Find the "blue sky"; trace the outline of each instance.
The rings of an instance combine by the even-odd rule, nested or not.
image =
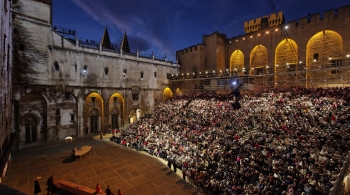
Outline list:
[[[158,55],[166,55],[174,58],[177,51],[202,42],[202,36],[206,34],[210,34],[216,31],[226,34],[228,38],[244,34],[243,25],[245,21],[268,15],[274,12],[268,0],[53,0],[53,25],[77,31],[78,38],[100,41],[102,37],[105,25],[107,25],[111,41],[120,45],[124,32],[127,32],[130,47],[134,52],[137,48],[140,52],[147,53],[154,53]],[[305,17],[309,14],[314,14],[350,4],[350,0],[272,0],[277,10],[283,12],[287,22],[293,20]]]

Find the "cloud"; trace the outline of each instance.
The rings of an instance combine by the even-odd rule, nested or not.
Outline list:
[[[151,48],[152,44],[147,40],[141,37],[129,36],[128,35],[128,39],[129,45],[131,49],[132,50],[136,50],[136,49],[140,52],[148,52]]]

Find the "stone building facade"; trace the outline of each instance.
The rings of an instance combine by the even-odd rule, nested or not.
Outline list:
[[[250,77],[255,89],[283,87],[287,88],[295,86],[310,87],[323,87],[350,86],[350,80],[350,4],[336,9],[332,9],[325,12],[312,15],[295,20],[286,23],[282,12],[276,13],[266,17],[258,18],[244,23],[245,34],[227,39],[225,34],[215,32],[209,35],[204,35],[202,43],[177,51],[176,54],[178,61],[181,66],[180,75],[204,75],[210,73],[217,73],[214,77],[220,77],[220,72],[231,77]]]
[[[168,75],[178,73],[178,66],[175,62],[171,62],[166,59],[157,59],[153,56],[141,56],[137,53],[130,53],[128,46],[126,33],[120,50],[116,48],[110,42],[107,27],[101,35],[102,39],[98,42],[79,40],[75,31],[52,26],[52,0],[18,0],[13,3],[14,16],[13,25],[13,45],[14,67],[13,86],[15,118],[15,130],[18,134],[18,149],[41,146],[60,141],[64,141],[65,137],[71,135],[75,138],[85,137],[94,135],[102,130],[121,128],[131,123],[150,111],[159,102],[172,96],[168,89]]]
[[[0,60],[1,75],[0,78],[0,112],[1,110],[0,126],[0,183],[2,177],[6,174],[7,166],[10,159],[11,145],[11,138],[13,119],[13,111],[12,107],[13,103],[12,92],[12,26],[11,5],[11,1],[7,0],[0,0]]]

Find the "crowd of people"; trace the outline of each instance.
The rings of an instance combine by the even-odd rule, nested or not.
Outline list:
[[[233,109],[234,96],[221,94],[207,93],[185,95],[161,103],[155,107],[151,114],[147,115],[125,129],[121,131],[121,144],[140,150],[147,150],[150,154],[155,155],[168,161],[168,165],[181,169],[185,180],[199,190],[212,195],[227,194],[308,194],[326,194],[333,185],[347,155],[350,148],[350,117],[349,113],[350,88],[309,89],[303,88],[293,88],[288,90],[280,89],[266,91],[257,96],[243,95],[240,99],[241,108],[237,110]]]

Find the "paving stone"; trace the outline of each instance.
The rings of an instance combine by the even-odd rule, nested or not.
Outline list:
[[[9,167],[8,175],[3,179],[2,183],[16,190],[29,194],[33,194],[33,181],[35,177],[41,176],[40,183],[44,195],[46,192],[46,180],[52,173],[57,180],[65,180],[94,189],[98,181],[104,190],[109,184],[113,192],[117,193],[120,188],[125,195],[136,195],[140,194],[149,195],[179,194],[183,195],[192,194],[201,194],[182,180],[180,169],[177,174],[166,166],[166,162],[159,158],[151,156],[146,153],[136,151],[130,148],[126,148],[107,140],[93,139],[58,145],[41,148],[16,151],[12,153],[12,164],[14,165]],[[79,148],[85,145],[93,145],[93,151],[89,154],[82,156],[81,160],[76,160],[71,155],[72,148],[77,147]],[[70,194],[59,189],[57,194],[62,195]]]

